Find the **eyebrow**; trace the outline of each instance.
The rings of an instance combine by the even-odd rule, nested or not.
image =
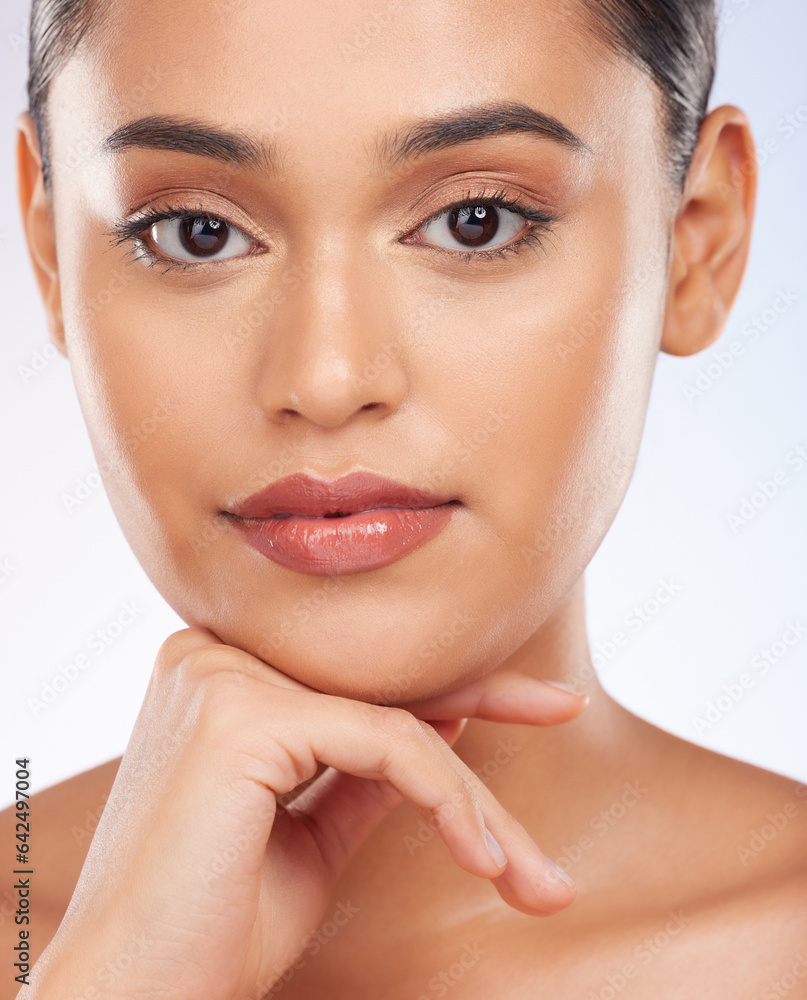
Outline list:
[[[496,135],[511,134],[527,134],[555,142],[572,150],[590,152],[590,148],[582,139],[556,118],[520,102],[503,101],[462,107],[443,114],[416,120],[382,135],[375,143],[375,153],[382,163],[396,165],[432,152]],[[243,131],[223,129],[211,123],[168,115],[154,115],[141,118],[118,127],[99,144],[102,151],[120,151],[138,148],[190,153],[249,168],[274,170],[278,151],[275,141],[259,141]]]
[[[501,101],[462,107],[451,112],[415,122],[386,135],[377,143],[376,152],[383,161],[398,164],[433,151],[496,135],[507,134],[529,134],[558,143],[572,150],[591,152],[590,147],[577,135],[556,118],[520,102]]]

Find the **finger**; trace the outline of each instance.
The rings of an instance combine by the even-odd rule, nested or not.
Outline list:
[[[552,865],[534,843],[525,829],[506,811],[480,779],[454,753],[433,727],[396,708],[386,708],[329,696],[299,699],[310,702],[305,720],[306,738],[315,756],[336,770],[326,773],[287,808],[308,827],[335,879],[369,833],[404,797],[438,831],[458,866],[481,877],[495,879],[501,893],[519,901],[518,909],[532,915],[552,913],[570,904],[575,892],[560,879]],[[506,860],[506,878],[499,880],[504,870],[491,854],[486,837],[486,827],[502,847]],[[351,716],[357,721],[353,733],[345,736]],[[287,713],[299,719],[300,712]]]
[[[207,646],[211,647],[211,655],[219,663],[226,663],[237,679],[250,677],[293,690],[313,692],[316,690],[287,675],[272,665],[242,649],[225,644],[211,630],[201,626],[189,626],[170,635],[163,643],[158,652],[157,663],[176,664],[191,653],[198,656],[200,650]],[[226,662],[221,656],[222,649],[226,649]]]
[[[486,826],[500,846],[508,861],[506,869],[493,882],[503,899],[522,912],[534,915],[537,907],[542,915],[549,915],[573,902],[576,891],[573,881],[538,849],[539,861],[536,865],[536,843],[522,825],[503,809],[483,780],[464,763],[445,742],[430,723],[423,723],[428,732],[431,728],[436,750],[444,754],[449,764],[457,770],[473,791],[485,816]],[[527,908],[522,904],[525,899],[529,901]]]
[[[500,668],[490,674],[458,689],[432,698],[406,703],[397,707],[405,708],[418,718],[426,720],[472,717],[491,721],[539,725],[554,725],[576,718],[588,706],[589,698],[585,692],[560,688],[549,682],[527,676],[509,668]]]
[[[282,803],[288,813],[296,818],[307,816],[317,823],[321,833],[327,836],[327,864],[337,878],[360,844],[387,814],[404,801],[404,796],[388,783],[344,773],[321,763],[315,779],[310,779],[291,800],[285,795]],[[461,719],[438,722],[431,725],[449,746],[458,738],[468,720]]]

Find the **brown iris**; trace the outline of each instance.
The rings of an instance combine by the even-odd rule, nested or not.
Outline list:
[[[448,227],[456,239],[471,246],[476,246],[489,242],[497,232],[499,225],[498,213],[494,206],[467,206],[453,209],[449,212],[447,220]]]
[[[213,256],[225,247],[229,234],[227,224],[221,220],[205,216],[182,218],[179,228],[180,239],[183,246],[189,253],[201,256]]]

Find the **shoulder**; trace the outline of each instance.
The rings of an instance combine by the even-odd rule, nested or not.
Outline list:
[[[688,816],[687,829],[676,831],[686,847],[685,853],[676,854],[671,880],[686,888],[680,896],[671,890],[670,898],[692,918],[680,956],[688,952],[693,962],[715,960],[715,966],[732,972],[731,986],[740,991],[759,978],[759,989],[776,973],[783,974],[807,939],[807,785],[797,779],[710,750],[700,755],[705,781],[691,780],[698,796],[682,814]],[[695,877],[687,878],[687,865]]]
[[[30,923],[33,961],[41,954],[60,924],[74,891],[93,836],[121,761],[118,757],[34,793],[30,798],[28,818],[31,867]],[[0,940],[4,945],[17,935],[14,915],[16,896],[10,876],[5,875],[0,910]],[[10,806],[0,812],[0,841],[5,844],[14,844],[17,832],[16,806]]]
[[[721,847],[726,853],[727,868],[736,873],[738,884],[754,887],[760,882],[773,886],[782,880],[786,883],[807,878],[807,784],[795,779],[743,761],[721,758],[725,763],[720,776],[713,783],[711,803],[705,804],[705,811],[715,819],[722,814],[722,822],[714,826],[722,835]]]

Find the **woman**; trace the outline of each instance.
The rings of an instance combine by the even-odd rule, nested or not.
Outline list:
[[[576,665],[588,658],[582,574],[612,522],[631,477],[658,351],[688,356],[718,338],[746,268],[755,199],[754,144],[745,114],[729,104],[705,114],[714,67],[712,3],[483,2],[388,4],[153,3],[35,3],[29,115],[20,120],[19,167],[22,216],[54,343],[68,357],[106,489],[128,541],[156,586],[189,626],[164,641],[125,756],[80,777],[40,821],[60,847],[69,814],[109,797],[94,838],[46,888],[52,939],[20,994],[32,997],[409,997],[458,996],[760,996],[795,965],[807,931],[803,789],[788,779],[689,744],[632,716]],[[746,865],[737,850],[768,815],[788,817],[780,835]]]

